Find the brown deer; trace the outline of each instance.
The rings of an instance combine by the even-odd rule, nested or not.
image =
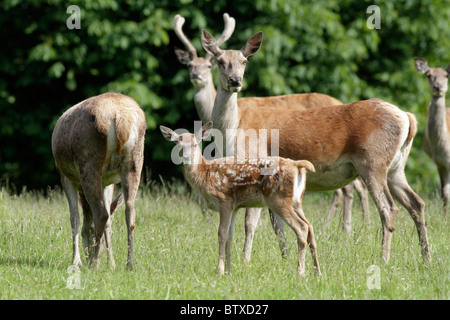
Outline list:
[[[248,154],[255,154],[253,149],[258,148],[258,139],[249,145],[245,145],[245,131],[251,129],[278,130],[279,156],[294,159],[306,159],[314,165],[316,172],[309,175],[306,188],[311,191],[333,190],[344,186],[359,176],[364,180],[379,211],[383,230],[382,257],[385,262],[389,262],[391,240],[394,229],[394,222],[398,209],[393,199],[392,195],[408,210],[417,228],[423,258],[426,262],[431,260],[424,211],[424,202],[411,188],[407,182],[404,170],[413,139],[417,132],[417,123],[413,114],[401,111],[398,107],[378,99],[371,99],[338,106],[333,106],[304,110],[282,109],[270,107],[258,108],[239,108],[237,102],[237,94],[242,88],[244,72],[249,57],[257,52],[262,42],[262,31],[249,38],[241,50],[222,50],[211,35],[202,29],[202,44],[205,50],[214,56],[218,64],[218,89],[212,113],[213,125],[223,133],[226,150],[235,150],[234,156],[244,157]],[[267,136],[267,145],[260,147],[268,150],[271,145],[271,136]],[[235,141],[244,141],[240,144]]]
[[[200,145],[202,138],[207,138],[213,123],[209,122],[202,127],[201,131],[194,134],[185,133],[179,134],[167,127],[160,126],[161,131],[166,140],[174,142],[180,147],[183,160],[184,175],[189,184],[201,194],[210,208],[219,211],[220,221],[218,233],[219,247],[219,256],[217,268],[217,274],[231,273],[231,243],[233,235],[236,215],[236,211],[240,208],[253,207],[257,206],[262,207],[267,206],[286,221],[296,234],[298,245],[298,264],[297,271],[299,275],[303,275],[305,271],[305,259],[306,245],[309,244],[313,258],[316,275],[320,275],[320,269],[317,257],[317,249],[312,225],[308,222],[302,209],[302,200],[305,188],[306,170],[314,171],[314,166],[308,161],[300,160],[296,161],[275,157],[247,159],[243,162],[238,162],[236,158],[221,158],[213,160],[207,160],[203,157]],[[264,171],[273,167],[274,169],[269,175]]]
[[[128,235],[128,255],[127,264],[128,268],[133,268],[133,231],[135,227],[135,211],[134,204],[138,189],[143,162],[144,138],[146,127],[145,114],[133,98],[117,93],[105,93],[85,100],[68,109],[58,120],[52,135],[52,150],[57,169],[61,177],[62,186],[68,200],[72,230],[73,250],[73,265],[81,265],[78,243],[78,236],[80,220],[77,199],[78,194],[82,205],[84,219],[82,230],[83,243],[87,261],[92,265],[98,268],[103,248],[101,241],[105,231],[105,242],[109,255],[109,262],[113,268],[115,264],[112,256],[111,235],[112,214],[121,200],[120,196],[111,203],[114,184],[121,182],[126,207],[125,212]]]
[[[448,87],[448,79],[450,75],[450,64],[445,68],[430,68],[425,59],[419,58],[415,58],[415,64],[417,71],[427,76],[431,97],[426,128],[423,139],[423,148],[426,153],[436,164],[440,178],[441,184],[441,190],[444,203],[444,214],[448,218],[448,204],[450,197],[450,109],[446,108],[445,97]]]
[[[212,111],[216,94],[212,76],[212,69],[216,62],[208,52],[204,58],[199,57],[197,51],[191,42],[184,33],[182,29],[185,22],[185,18],[177,14],[174,18],[174,29],[176,34],[184,45],[186,46],[187,52],[179,49],[174,49],[180,63],[188,66],[191,82],[194,88],[194,102],[199,117],[202,122],[206,123],[211,120]],[[305,109],[325,106],[342,105],[343,103],[337,99],[327,95],[318,93],[308,93],[306,94],[295,94],[265,97],[245,97],[237,99],[238,107],[244,107],[271,106],[281,108],[286,108]],[[360,197],[366,224],[368,224],[369,217],[368,202],[368,193],[362,181],[359,178],[343,188],[335,190],[332,204],[324,224],[328,225],[340,204],[343,197],[344,200],[343,230],[348,233],[352,233],[351,220],[351,211],[353,199],[353,189],[355,189]],[[218,47],[230,38],[235,28],[235,20],[226,13],[223,16],[225,27],[220,37],[217,41]],[[285,245],[284,228],[283,222],[270,212],[271,221],[274,229],[280,239],[280,245],[283,256],[286,257],[287,249]],[[251,243],[255,229],[256,223],[246,219],[247,238],[246,243]],[[244,256],[244,260],[250,260],[249,251]],[[258,218],[258,214],[253,214],[256,218]]]

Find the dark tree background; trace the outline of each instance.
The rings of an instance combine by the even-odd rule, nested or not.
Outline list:
[[[428,59],[430,65],[444,67],[450,63],[450,0],[405,0],[392,2],[351,0],[328,1],[310,0],[242,0],[238,1],[212,0],[151,1],[135,0],[62,1],[58,0],[1,0],[0,5],[0,183],[19,193],[25,186],[29,189],[44,189],[59,183],[51,152],[50,139],[56,119],[69,107],[89,97],[108,91],[121,92],[134,98],[146,112],[148,126],[145,156],[145,179],[181,177],[179,169],[169,161],[171,146],[162,139],[157,125],[162,124],[176,128],[183,127],[191,130],[197,117],[193,102],[193,91],[186,68],[176,60],[173,47],[183,47],[173,31],[173,18],[178,12],[187,19],[183,30],[191,38],[199,53],[204,54],[200,41],[200,30],[204,28],[218,36],[223,27],[222,13],[227,12],[236,19],[236,30],[224,47],[239,49],[250,36],[258,31],[264,31],[264,40],[261,49],[251,59],[247,67],[243,96],[261,96],[307,92],[319,92],[331,95],[345,102],[377,97],[397,105],[403,110],[413,112],[419,121],[419,130],[408,164],[407,173],[412,184],[418,184],[419,191],[434,190],[438,180],[435,167],[421,149],[423,132],[425,127],[429,95],[426,78],[415,71],[413,57],[418,56]],[[371,15],[365,11],[372,3],[380,7],[381,29],[369,29],[365,23]],[[69,29],[65,23],[72,13],[65,13],[69,4],[80,7],[81,29]]]

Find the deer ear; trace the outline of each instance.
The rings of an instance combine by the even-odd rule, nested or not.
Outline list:
[[[208,138],[211,134],[211,130],[213,126],[213,122],[211,121],[210,121],[203,126],[202,127],[202,138],[204,139]]]
[[[160,129],[164,137],[167,141],[176,142],[179,140],[179,135],[169,128],[164,126],[160,126]]]
[[[449,64],[446,69],[447,72],[449,77],[450,77],[450,64]]]
[[[205,50],[210,54],[215,57],[219,56],[222,52],[222,50],[218,47],[216,39],[209,33],[206,30],[202,29],[201,36],[202,45]]]
[[[202,126],[202,128],[195,133],[195,137],[197,142],[200,143],[201,141],[201,140],[209,138],[211,134],[211,131],[213,122],[211,121],[209,121],[209,122]]]
[[[263,32],[258,32],[250,38],[248,39],[246,43],[241,50],[242,53],[246,58],[252,55],[257,52],[261,45],[263,37]]]
[[[177,57],[179,62],[185,65],[188,65],[191,60],[192,62],[192,59],[189,53],[183,50],[176,48],[175,49],[175,53]]]
[[[426,60],[421,58],[415,58],[415,64],[416,70],[420,73],[425,74],[429,69],[429,67]]]

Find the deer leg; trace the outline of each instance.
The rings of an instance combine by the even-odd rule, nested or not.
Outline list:
[[[78,208],[78,193],[76,188],[73,184],[68,178],[61,174],[61,181],[63,189],[69,204],[70,218],[72,233],[73,253],[73,257],[72,264],[74,265],[81,266],[82,264],[79,251],[79,232],[80,218]]]
[[[92,265],[94,257],[95,235],[94,229],[93,215],[86,198],[84,193],[80,192],[80,201],[83,211],[83,223],[82,230],[83,246],[83,250],[85,254],[86,262],[87,260],[88,265]]]
[[[388,178],[389,188],[393,195],[407,210],[411,216],[416,226],[418,232],[419,240],[421,247],[422,257],[425,262],[431,262],[431,258],[429,248],[424,210],[425,204],[423,200],[412,190],[407,181],[403,170],[397,170],[394,172],[390,172]]]
[[[361,205],[363,212],[365,224],[367,227],[370,223],[369,208],[369,203],[368,192],[366,187],[363,181],[359,178],[357,178],[353,183],[355,189],[359,196]]]
[[[269,214],[271,223],[274,230],[279,240],[279,244],[282,256],[283,259],[287,259],[288,253],[288,248],[286,242],[285,234],[284,229],[284,222],[282,218],[280,217],[270,209],[269,210]]]
[[[387,181],[382,177],[386,177],[386,171],[383,169],[378,172],[373,172],[369,173],[369,176],[364,178],[365,182],[368,187],[374,202],[378,209],[382,225],[383,232],[382,249],[382,258],[386,264],[388,263],[390,256],[390,251],[392,235],[394,230],[394,223],[395,217],[398,212],[398,208],[397,208],[387,186]]]
[[[112,184],[104,188],[103,197],[105,206],[109,212],[109,218],[105,226],[103,241],[107,251],[108,257],[108,264],[114,269],[115,267],[115,263],[113,255],[112,244],[112,224],[113,216],[111,210],[111,206],[114,189],[114,185]]]
[[[306,217],[300,205],[294,205],[294,210],[298,217],[308,225],[308,234],[307,241],[310,247],[310,249],[313,259],[315,272],[316,276],[321,276],[320,266],[319,264],[317,252],[317,245],[315,239],[313,228],[313,227],[306,218]]]
[[[100,260],[103,249],[101,242],[105,227],[109,217],[109,213],[105,206],[103,198],[103,191],[100,174],[101,170],[96,171],[84,172],[83,168],[79,168],[80,174],[81,185],[88,204],[92,211],[93,217],[95,238],[94,253],[93,266],[98,267],[100,263]]]
[[[229,228],[230,228],[232,212],[231,208],[227,205],[222,205],[219,211],[220,217],[220,221],[218,231],[218,236],[219,250],[217,270],[217,274],[221,276],[225,274],[225,264],[226,244],[229,233]]]
[[[443,168],[438,168],[441,184],[441,189],[443,200],[443,206],[444,214],[447,219],[448,216],[448,205],[450,197],[450,173],[447,169]]]
[[[226,245],[226,258],[225,269],[226,273],[231,273],[231,251],[233,235],[235,227],[235,219],[237,214],[233,211],[231,216],[230,225],[229,225],[227,238]]]
[[[303,221],[297,214],[292,207],[285,208],[279,207],[281,208],[271,208],[279,215],[283,218],[290,227],[295,233],[297,237],[298,249],[298,259],[297,272],[299,276],[303,276],[305,272],[305,264],[306,248],[309,229],[308,224]]]
[[[328,227],[336,211],[339,207],[341,203],[343,197],[343,193],[342,189],[338,189],[334,191],[333,200],[332,204],[329,210],[326,218],[324,223],[324,227]]]
[[[343,231],[347,233],[347,234],[351,234],[352,232],[352,219],[351,214],[353,199],[353,183],[348,184],[342,188],[344,196],[344,204],[343,225]]]
[[[127,171],[122,176],[122,182],[125,204],[125,215],[127,228],[128,242],[128,247],[127,268],[131,270],[134,268],[134,237],[133,232],[135,228],[135,218],[136,214],[134,205],[138,190],[140,181],[140,177],[142,165],[142,160],[139,160]]]
[[[260,218],[261,208],[247,208],[245,215],[245,239],[243,257],[243,262],[250,262],[253,239],[259,218]]]

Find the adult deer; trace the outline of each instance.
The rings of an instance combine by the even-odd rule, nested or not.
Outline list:
[[[203,123],[205,123],[211,120],[211,116],[212,108],[216,94],[211,71],[213,67],[214,61],[211,61],[212,56],[208,54],[203,58],[198,56],[196,49],[185,35],[182,29],[186,19],[178,14],[174,18],[174,29],[177,36],[186,47],[188,51],[186,51],[176,48],[175,52],[180,63],[181,63],[189,67],[190,79],[194,87],[194,102],[198,114]],[[221,35],[217,41],[220,46],[231,37],[235,27],[235,20],[226,13],[223,16],[225,26]]]
[[[73,246],[73,265],[81,265],[78,243],[78,236],[80,220],[77,200],[79,195],[84,217],[82,232],[83,243],[87,261],[94,266],[98,268],[103,248],[101,241],[105,231],[105,242],[108,249],[110,263],[114,268],[115,264],[112,256],[111,239],[112,213],[120,200],[118,197],[111,205],[114,184],[121,182],[126,206],[125,212],[128,235],[128,252],[127,267],[133,268],[133,231],[135,227],[135,211],[134,204],[138,189],[143,162],[144,138],[146,127],[144,112],[132,98],[118,93],[105,93],[85,100],[68,109],[58,120],[52,135],[52,150],[57,169],[60,175],[62,186],[69,204]]]
[[[201,194],[210,208],[219,211],[220,221],[218,233],[219,247],[219,256],[217,268],[217,274],[222,275],[226,272],[231,273],[231,245],[234,229],[237,209],[252,206],[269,207],[286,221],[296,234],[298,245],[298,262],[297,271],[299,275],[303,275],[305,271],[305,257],[306,245],[309,244],[313,258],[316,275],[320,275],[320,270],[315,239],[312,225],[308,222],[302,209],[302,200],[305,189],[306,169],[314,172],[314,167],[309,161],[301,160],[295,161],[278,157],[274,157],[247,159],[242,164],[234,157],[207,160],[203,157],[200,145],[202,138],[207,138],[211,131],[212,123],[208,122],[195,134],[185,133],[179,134],[167,127],[160,126],[161,131],[166,140],[174,142],[180,147],[183,160],[184,175],[189,184]]]
[[[431,95],[431,99],[425,133],[423,139],[423,148],[426,153],[436,164],[440,178],[441,184],[441,190],[444,203],[444,212],[446,217],[448,217],[448,204],[450,197],[450,109],[446,108],[445,97],[448,87],[448,79],[450,75],[450,64],[445,68],[430,68],[426,60],[421,58],[415,58],[415,65],[418,72],[426,75],[429,83],[429,88]]]
[[[210,53],[206,53],[205,58],[198,57],[197,51],[191,42],[184,33],[182,29],[185,22],[185,18],[177,14],[174,18],[174,28],[175,32],[188,51],[184,51],[179,49],[174,49],[180,63],[188,66],[190,75],[190,80],[194,87],[194,103],[200,119],[204,124],[211,120],[212,111],[216,94],[212,76],[212,71],[215,61]],[[308,93],[306,94],[296,94],[266,97],[245,97],[237,99],[238,107],[244,107],[271,106],[281,108],[286,108],[305,109],[326,106],[342,105],[343,103],[337,99],[327,95],[318,93]],[[353,199],[353,189],[355,189],[360,197],[366,224],[367,224],[369,219],[368,198],[367,190],[359,178],[343,188],[335,190],[332,204],[325,220],[325,224],[328,225],[344,197],[343,230],[348,233],[352,233],[351,220],[351,211]],[[229,39],[235,28],[235,20],[226,13],[223,16],[225,26],[221,36],[217,41],[218,47]],[[270,212],[271,221],[275,231],[280,239],[280,244],[283,256],[285,256],[287,251],[285,244],[282,221],[275,216]],[[255,223],[249,220],[246,226],[248,234],[251,240],[255,231],[253,227]],[[249,253],[244,254],[244,260],[248,260],[250,256]],[[247,242],[251,242],[248,238]]]
[[[243,77],[248,58],[257,52],[262,42],[262,31],[249,38],[241,50],[222,50],[208,32],[202,29],[202,44],[205,50],[214,56],[218,63],[218,88],[212,115],[214,126],[224,134],[224,141],[229,151],[237,147],[237,156],[245,155],[258,147],[258,140],[249,145],[235,143],[235,141],[245,141],[246,130],[255,129],[278,130],[279,140],[279,156],[288,158],[309,160],[317,171],[309,175],[307,183],[307,190],[320,191],[339,188],[352,181],[359,175],[365,182],[379,211],[383,230],[382,257],[385,262],[389,262],[391,240],[394,227],[394,222],[398,209],[393,199],[392,195],[407,209],[415,223],[421,247],[422,256],[425,261],[431,261],[424,212],[424,202],[409,186],[405,176],[404,169],[411,147],[412,141],[417,132],[417,123],[413,114],[401,111],[398,107],[378,99],[371,99],[344,105],[300,110],[268,107],[264,108],[237,108],[237,94],[242,88]],[[268,150],[271,143],[271,136],[267,136],[267,145],[261,147]]]

